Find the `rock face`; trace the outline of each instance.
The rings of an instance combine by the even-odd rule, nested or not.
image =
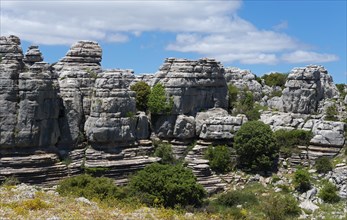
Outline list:
[[[319,102],[323,99],[329,98],[333,98],[339,94],[337,89],[326,69],[321,66],[312,65],[302,68],[294,68],[288,76],[287,82],[286,82],[281,99],[274,103],[272,103],[272,107],[285,112],[289,112],[306,114],[310,114],[316,112],[318,107]]]
[[[197,112],[215,107],[226,108],[228,107],[227,93],[227,85],[224,76],[224,69],[221,64],[213,59],[200,59],[196,61],[182,59],[168,58],[156,74],[153,80],[153,84],[159,83],[163,84],[168,95],[173,97],[174,103],[174,107],[171,113],[176,115],[181,114],[195,116]]]
[[[249,70],[242,70],[238,68],[232,67],[228,68],[225,68],[225,78],[227,82],[228,85],[231,84],[235,86],[240,90],[247,89],[253,93],[254,97],[258,100],[262,97],[262,85],[256,80],[256,76]]]
[[[40,51],[38,46],[34,45],[30,46],[25,54],[24,60],[23,58],[24,63],[28,64],[30,66],[37,62],[41,62],[43,61],[43,57],[41,51]]]
[[[66,55],[61,61],[54,65],[54,71],[59,77],[60,96],[62,97],[63,103],[61,111],[62,115],[59,122],[61,130],[61,138],[58,144],[62,147],[71,146],[82,141],[84,123],[90,114],[91,104],[91,96],[92,98],[94,84],[98,74],[102,71],[100,64],[101,60],[102,50],[100,46],[95,42],[89,41],[79,41],[70,48]]]

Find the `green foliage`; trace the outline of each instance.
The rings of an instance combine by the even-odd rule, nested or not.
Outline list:
[[[101,176],[106,172],[110,170],[110,168],[104,167],[84,167],[84,169],[85,173],[90,175],[93,176]]]
[[[131,90],[136,92],[136,108],[140,111],[146,111],[148,107],[147,105],[148,101],[148,98],[151,92],[151,90],[150,86],[146,83],[142,81],[136,83],[130,87]]]
[[[238,102],[234,103],[233,107],[234,107],[233,113],[236,114],[245,114],[250,121],[257,120],[260,118],[259,108],[256,108],[255,103],[254,96],[252,92],[247,90],[243,90],[240,94],[240,98]]]
[[[240,130],[236,134],[234,138],[234,147],[236,150],[238,157],[238,163],[240,167],[248,171],[268,171],[273,169],[275,164],[276,159],[278,155],[278,148],[273,137],[273,132],[269,126],[260,121],[249,121],[241,126]]]
[[[279,86],[283,89],[286,82],[288,74],[280,73],[270,73],[272,74],[267,74],[262,76],[262,79],[264,79],[266,85],[270,86],[271,87],[275,86]]]
[[[297,146],[305,146],[309,145],[310,140],[312,139],[313,135],[311,131],[299,130],[289,130],[281,129],[274,132],[274,138],[276,142],[276,145],[279,147],[281,155],[286,158],[286,157],[290,157],[294,150]]]
[[[345,84],[336,84],[336,86],[340,94],[340,97],[344,98],[346,95],[347,94],[345,90]]]
[[[237,87],[231,84],[229,85],[228,86],[229,105],[229,108],[232,109],[234,108],[237,102],[237,101],[239,90]]]
[[[293,184],[294,184],[295,189],[302,193],[305,192],[311,188],[311,180],[310,175],[308,171],[303,169],[298,169],[294,174]]]
[[[274,220],[282,220],[290,218],[290,219],[299,216],[301,210],[298,203],[294,197],[292,195],[288,194],[283,195],[279,194],[271,194],[262,204],[262,210],[265,214],[267,218],[267,219]]]
[[[255,194],[251,192],[243,191],[238,191],[240,190],[236,191],[230,191],[224,194],[220,195],[217,199],[217,204],[224,206],[231,207],[235,207],[238,205],[242,205],[248,207],[259,203],[257,202],[259,202]]]
[[[188,205],[198,206],[202,204],[203,199],[206,194],[205,191],[201,185],[197,184],[196,179],[191,170],[185,168],[180,165],[164,165],[155,163],[145,167],[145,168],[137,173],[130,181],[128,185],[130,194],[139,198],[143,202],[149,205],[162,205],[166,207],[175,207],[179,206],[184,207]]]
[[[233,166],[232,162],[231,153],[228,147],[223,145],[222,146],[218,146],[214,147],[210,146],[205,153],[205,158],[209,160],[210,168],[218,173],[226,173],[232,170]]]
[[[155,149],[154,156],[162,158],[161,159],[161,163],[166,164],[172,164],[176,162],[175,158],[173,155],[172,148],[171,144],[167,143],[157,143],[159,144],[155,144]]]
[[[336,186],[332,183],[328,181],[323,185],[323,186],[318,195],[324,202],[331,203],[335,203],[340,201],[340,197],[336,194],[337,190]]]
[[[326,115],[324,119],[328,121],[338,121],[337,114],[338,116],[338,112],[336,106],[337,105],[331,105],[333,106],[329,106],[326,110]]]
[[[280,90],[275,90],[271,92],[270,97],[270,98],[275,97],[281,97],[282,95],[282,91]]]
[[[153,114],[166,114],[170,112],[171,112],[172,109],[174,104],[173,99],[172,97],[168,98],[167,97],[164,86],[162,84],[158,83],[152,88],[150,95],[149,93],[148,102],[148,107],[149,111]]]
[[[62,195],[66,196],[70,195],[78,197],[84,197],[91,200],[94,199],[100,200],[100,201],[124,198],[125,196],[122,190],[114,184],[113,180],[109,178],[101,177],[93,177],[89,175],[84,174],[77,176],[68,178],[61,181],[58,186],[57,191]]]
[[[3,186],[14,186],[19,184],[21,182],[14,176],[8,176],[10,177],[5,177],[5,178],[1,184]]]
[[[321,157],[317,159],[315,163],[315,166],[318,173],[327,173],[333,169],[332,163],[330,159],[327,157]]]

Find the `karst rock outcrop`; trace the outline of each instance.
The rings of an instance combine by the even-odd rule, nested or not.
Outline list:
[[[174,155],[178,158],[183,159],[210,194],[224,188],[225,184],[210,168],[209,163],[204,156],[206,148],[221,144],[228,146],[232,153],[236,153],[232,148],[234,135],[248,119],[244,114],[230,115],[228,103],[228,85],[233,85],[242,90],[250,90],[260,104],[269,106],[273,111],[261,111],[261,120],[270,125],[273,130],[284,129],[298,129],[311,130],[314,135],[309,145],[301,149],[300,155],[294,155],[293,160],[301,160],[303,156],[310,161],[322,156],[334,156],[340,151],[345,142],[343,122],[326,121],[321,108],[340,95],[325,67],[312,65],[302,68],[296,68],[290,73],[281,97],[275,97],[268,100],[263,97],[273,89],[258,82],[256,76],[249,71],[232,68],[224,68],[221,63],[213,59],[205,58],[195,60],[168,58],[155,74],[136,76],[132,70],[113,69],[104,71],[101,66],[102,50],[98,43],[91,41],[79,41],[72,45],[64,57],[55,64],[44,63],[44,56],[37,45],[30,46],[24,55],[19,37],[14,36],[0,37],[0,182],[7,177],[14,176],[24,182],[43,184],[53,184],[62,178],[84,172],[112,177],[120,184],[127,183],[127,176],[151,163],[161,161],[153,155],[155,139],[171,143]],[[159,83],[163,85],[168,99],[173,99],[173,107],[170,112],[153,114],[136,110],[136,94],[129,87],[138,81],[144,81],[152,87]]]

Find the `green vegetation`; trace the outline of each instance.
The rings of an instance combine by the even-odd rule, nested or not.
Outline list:
[[[205,158],[209,160],[209,164],[211,169],[216,172],[219,173],[226,173],[232,170],[233,166],[231,158],[231,153],[228,147],[223,145],[224,146],[216,146],[214,147],[210,146],[205,153]]]
[[[239,90],[237,87],[231,84],[229,85],[228,86],[228,93],[229,103],[229,107],[230,111],[236,106]]]
[[[140,111],[147,111],[148,107],[147,105],[148,101],[148,98],[151,92],[151,90],[150,86],[146,83],[142,81],[136,83],[130,87],[131,90],[136,92],[136,108]]]
[[[297,146],[308,146],[311,139],[312,139],[313,135],[311,131],[299,130],[287,130],[281,129],[276,131],[275,130],[274,135],[273,135],[277,145],[279,147],[281,155],[285,158],[290,157],[294,151],[295,151]]]
[[[258,171],[270,171],[274,169],[276,164],[275,162],[277,158],[279,149],[275,142],[271,128],[267,125],[260,121],[251,121],[242,125],[240,129],[236,134],[234,138],[234,147],[236,150],[238,157],[238,162],[239,166],[247,171],[257,172]]]
[[[301,210],[298,205],[299,205],[295,198],[292,195],[288,194],[271,194],[270,196],[266,198],[264,202],[262,204],[262,209],[268,219],[273,220],[291,219],[299,216]]]
[[[164,143],[160,142],[155,144],[154,145],[155,149],[154,154],[154,156],[162,158],[161,159],[161,163],[166,164],[174,164],[176,161],[175,157],[173,155],[172,148],[171,144],[167,143]]]
[[[336,84],[336,86],[340,94],[340,97],[343,98],[345,97],[347,93],[346,94],[345,88],[345,84]]]
[[[336,186],[332,183],[328,181],[326,181],[326,182],[323,186],[318,195],[324,202],[331,203],[336,203],[340,201],[340,197],[337,194],[337,190]]]
[[[14,186],[19,184],[20,182],[15,176],[11,176],[9,177],[5,177],[4,181],[2,183],[1,181],[1,186]]]
[[[65,179],[60,182],[57,190],[60,194],[66,196],[70,195],[78,197],[84,197],[91,200],[96,199],[102,201],[107,200],[111,200],[118,199],[126,197],[125,196],[122,190],[114,184],[113,180],[108,178],[103,177],[95,178],[89,175],[85,174]]]
[[[265,84],[271,87],[276,86],[278,86],[282,88],[283,89],[287,79],[288,75],[289,74],[279,73],[269,73],[271,74],[266,74],[261,77],[263,79],[264,79]]]
[[[236,207],[237,205],[241,205],[245,207],[249,207],[255,205],[259,203],[257,196],[252,192],[239,190],[235,190],[237,191],[230,191],[224,194],[221,194],[217,199],[217,204],[224,206],[231,207]]]
[[[318,173],[327,173],[333,169],[332,163],[330,159],[327,157],[321,157],[317,159],[315,163],[315,166]]]
[[[338,116],[337,118],[338,113],[336,105],[332,105],[332,106],[327,107],[326,111],[326,115],[324,119],[328,121],[338,121]]]
[[[247,116],[248,120],[253,121],[258,120],[260,117],[259,109],[257,108],[255,108],[255,102],[253,93],[250,91],[244,90],[240,95],[240,100],[235,104],[235,108],[233,111],[234,114],[244,114]]]
[[[303,169],[298,169],[294,174],[293,184],[294,184],[295,189],[302,193],[305,192],[311,188],[311,180],[310,175],[308,171]]]
[[[159,83],[158,83],[152,88],[151,92],[148,97],[148,107],[149,111],[153,114],[166,114],[170,112],[171,112],[172,109],[174,104],[173,99],[172,97],[168,98],[166,94],[165,89],[163,85]]]
[[[137,173],[130,181],[128,187],[131,195],[140,199],[140,201],[149,205],[162,205],[165,207],[174,207],[179,206],[184,207],[188,205],[197,206],[201,205],[206,194],[205,191],[201,185],[197,184],[196,179],[191,170],[185,168],[180,165],[163,165],[155,163],[145,167],[145,168]]]

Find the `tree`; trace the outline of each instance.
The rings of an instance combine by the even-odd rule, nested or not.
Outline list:
[[[262,76],[262,79],[264,79],[266,85],[270,86],[271,87],[275,86],[279,86],[283,89],[287,79],[288,74],[280,73],[271,73],[269,74],[264,74],[266,75]]]
[[[151,93],[151,89],[149,85],[146,83],[142,81],[136,83],[130,87],[131,90],[136,92],[136,106],[139,111],[146,111],[148,107],[147,106],[149,94]]]
[[[201,205],[206,194],[204,188],[196,182],[196,178],[190,169],[185,168],[181,165],[164,165],[156,163],[144,167],[145,168],[137,173],[130,181],[128,185],[129,191],[131,195],[141,199],[141,201],[150,205],[162,205],[166,207],[171,207],[180,206],[184,207],[188,205],[199,206]]]
[[[149,93],[148,102],[148,108],[152,114],[155,114],[168,113],[172,110],[173,106],[173,100],[170,96],[170,98],[167,97],[164,86],[160,83],[157,83],[152,89],[150,95]]]
[[[209,160],[209,163],[212,170],[217,172],[218,173],[225,173],[232,170],[233,165],[232,167],[231,155],[230,151],[227,146],[221,145],[223,146],[218,146],[214,147],[210,146],[207,150],[205,154],[205,158]]]
[[[298,169],[294,174],[293,184],[296,189],[297,190],[302,193],[305,192],[311,188],[311,180],[310,175],[308,171],[303,169]]]
[[[267,171],[273,169],[278,155],[279,150],[277,146],[273,137],[273,133],[270,126],[266,125],[260,121],[249,121],[242,125],[240,129],[236,134],[234,138],[234,147],[238,156],[238,162],[239,166],[247,171]]]

